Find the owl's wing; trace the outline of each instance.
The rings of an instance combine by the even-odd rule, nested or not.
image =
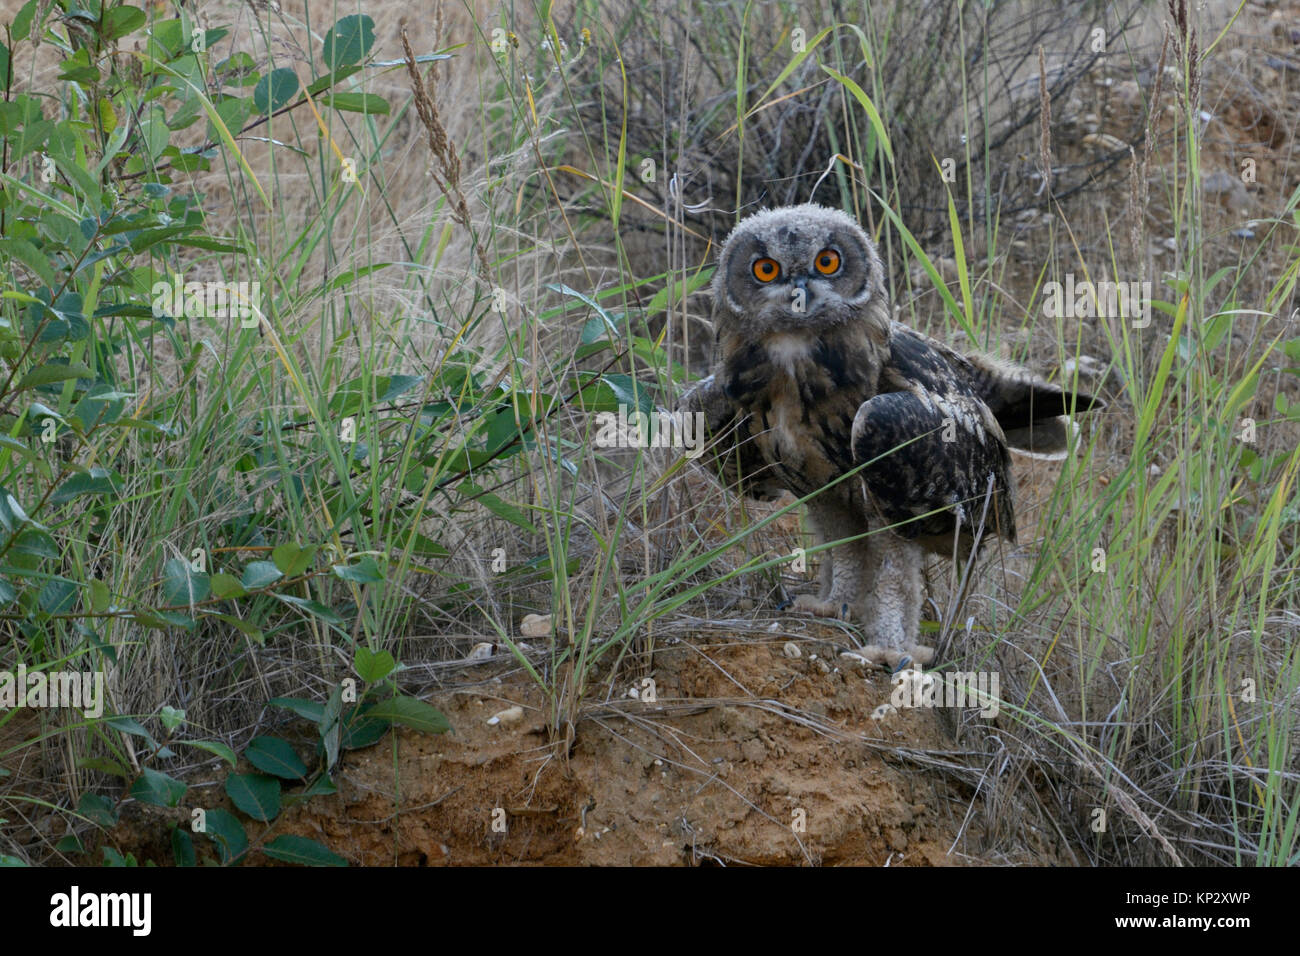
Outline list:
[[[1106,403],[1098,397],[1082,392],[1073,392],[1045,381],[1026,369],[991,356],[976,354],[964,355],[914,330],[895,324],[891,331],[891,345],[900,355],[899,365],[913,373],[934,367],[932,359],[936,357],[967,383],[972,393],[985,404],[1002,429],[1008,446],[1018,451],[1038,457],[1056,459],[1064,457],[1078,429],[1071,416],[1078,413],[1105,408]]]
[[[707,445],[702,457],[712,465],[725,485],[733,491],[761,501],[775,500],[787,489],[777,480],[773,468],[763,457],[753,439],[752,417],[741,413],[714,375],[709,375],[694,385],[681,399],[678,410],[690,414],[702,414]]]
[[[984,536],[998,534],[1014,542],[1016,534],[1008,449],[1001,427],[962,369],[949,363],[946,356],[919,337],[900,342],[895,336],[890,363],[882,370],[881,393],[861,404],[855,417],[851,439],[854,465],[864,465],[860,475],[867,507],[890,523],[901,537],[916,539],[937,552],[951,554],[956,534],[959,553],[967,554],[982,523]]]

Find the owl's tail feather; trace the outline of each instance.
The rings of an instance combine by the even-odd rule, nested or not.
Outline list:
[[[986,356],[968,356],[975,369],[974,384],[978,393],[1002,427],[1009,446],[1017,451],[1048,460],[1064,458],[1078,433],[1078,425],[1071,416],[1078,413],[1102,409],[1107,404],[1098,397],[1079,391],[1072,391],[1044,381],[1023,368]]]

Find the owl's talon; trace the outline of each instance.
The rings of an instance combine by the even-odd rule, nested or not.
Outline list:
[[[906,652],[914,658],[918,665],[924,666],[928,666],[935,660],[936,652],[934,648],[924,645],[910,644],[905,647]]]
[[[793,604],[794,610],[809,613],[819,617],[833,618],[845,621],[851,620],[851,610],[848,604],[822,600],[811,594],[802,594],[795,597]]]

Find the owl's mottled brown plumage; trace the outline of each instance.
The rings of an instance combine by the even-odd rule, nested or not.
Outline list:
[[[806,205],[761,212],[739,223],[722,248],[713,287],[720,358],[715,370],[684,397],[685,410],[703,412],[714,440],[713,455],[727,484],[766,500],[787,490],[806,498],[818,544],[867,534],[834,547],[823,564],[820,595],[801,595],[795,605],[818,614],[860,618],[869,643],[891,649],[915,648],[921,602],[922,553],[969,556],[980,531],[1016,539],[1008,445],[1038,453],[1064,451],[1069,434],[1067,413],[1101,406],[1091,396],[1073,396],[1000,359],[959,353],[890,319],[883,268],[873,244],[853,218],[833,209]],[[855,476],[832,484],[860,466]]]

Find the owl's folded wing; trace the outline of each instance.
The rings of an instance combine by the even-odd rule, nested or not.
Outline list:
[[[763,501],[773,500],[783,493],[785,486],[776,480],[772,467],[764,459],[753,440],[750,416],[741,414],[713,374],[695,384],[681,399],[679,410],[685,413],[703,415],[706,449],[703,456],[715,469],[726,486],[736,492]]]
[[[931,391],[914,382],[907,389],[878,395],[860,405],[851,431],[854,465],[863,465],[860,476],[867,507],[895,527],[894,531],[905,538],[916,539],[939,553],[951,553],[956,533],[960,552],[966,555],[982,523],[984,536],[996,534],[1015,541],[1015,523],[1010,480],[1010,460],[1001,431],[988,408],[976,397],[961,390]]]

